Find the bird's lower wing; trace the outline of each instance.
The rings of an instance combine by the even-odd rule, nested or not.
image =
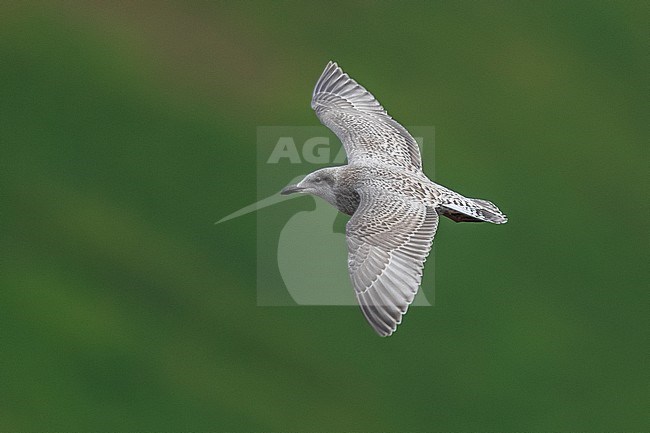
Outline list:
[[[438,224],[438,214],[433,208],[399,195],[373,194],[367,191],[360,191],[361,201],[359,207],[347,225],[348,262],[349,272],[356,296],[362,311],[368,322],[380,336],[389,336],[396,330],[409,306],[413,301],[421,282],[424,263],[430,251]]]

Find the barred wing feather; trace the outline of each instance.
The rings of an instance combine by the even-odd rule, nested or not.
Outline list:
[[[317,83],[314,90],[311,105],[322,123],[334,132],[343,144],[350,164],[359,162],[378,163],[395,166],[412,171],[421,171],[421,156],[417,143],[407,130],[390,116],[372,94],[342,71],[336,63],[330,61]]]

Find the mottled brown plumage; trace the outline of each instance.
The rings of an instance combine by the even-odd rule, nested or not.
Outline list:
[[[438,214],[446,216],[455,221],[482,221],[500,224],[508,221],[495,205],[485,200],[467,198],[429,180],[422,171],[420,152],[416,142],[406,129],[389,116],[373,95],[353,80],[334,63],[330,61],[319,79],[313,93],[312,106],[322,123],[331,129],[341,141],[346,151],[348,165],[321,169],[310,174],[297,184],[284,189],[283,193],[303,192],[321,197],[345,214],[352,215],[346,229],[349,274],[361,309],[368,322],[379,335],[388,336],[394,332],[415,296],[420,285],[424,263],[430,251],[438,224]]]

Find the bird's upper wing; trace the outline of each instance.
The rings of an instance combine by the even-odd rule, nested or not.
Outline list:
[[[418,144],[406,129],[388,115],[386,111],[371,93],[352,79],[334,62],[329,62],[317,83],[314,90],[311,105],[322,123],[332,130],[341,141],[346,151],[349,163],[353,163],[365,160],[397,166],[410,170],[421,170],[421,158]]]
[[[348,265],[350,275],[357,299],[368,322],[380,336],[388,336],[394,332],[415,296],[420,285],[424,263],[430,251],[438,223],[438,215],[435,209],[402,196],[390,194],[380,194],[362,190],[360,205],[347,225]]]

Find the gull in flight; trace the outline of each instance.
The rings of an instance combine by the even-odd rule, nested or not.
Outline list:
[[[311,105],[321,122],[335,133],[345,147],[348,165],[320,169],[308,175],[301,181],[282,190],[281,194],[306,193],[321,197],[342,212],[352,216],[346,227],[349,274],[358,302],[367,321],[380,336],[389,336],[395,331],[420,287],[424,264],[432,246],[440,214],[457,222],[486,222],[501,224],[508,222],[506,216],[490,201],[468,198],[433,182],[423,172],[419,148],[415,140],[406,129],[391,117],[373,95],[351,78],[335,62],[329,62],[314,89]]]

